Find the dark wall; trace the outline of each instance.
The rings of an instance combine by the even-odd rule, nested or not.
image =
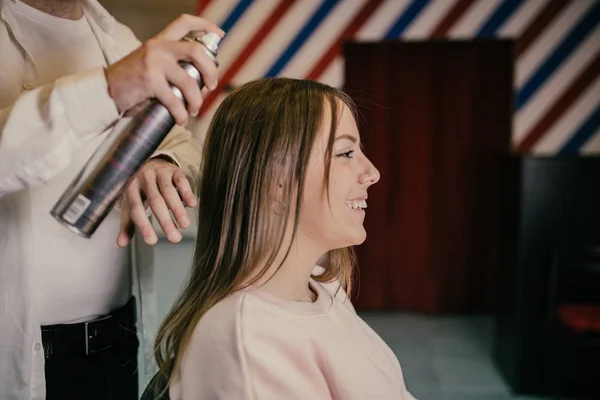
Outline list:
[[[545,394],[551,386],[548,375],[548,281],[552,251],[559,247],[590,245],[600,245],[600,157],[525,157],[515,158],[513,172],[516,211],[513,218],[512,262],[508,264],[500,277],[503,288],[497,319],[495,350],[497,359],[503,373],[514,389],[520,392]]]

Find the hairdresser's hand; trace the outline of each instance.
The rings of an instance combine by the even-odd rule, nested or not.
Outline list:
[[[202,18],[184,14],[170,24],[156,36],[143,43],[140,47],[121,60],[107,67],[105,71],[110,95],[121,113],[150,98],[156,98],[167,107],[179,125],[185,125],[189,115],[196,116],[203,101],[203,94],[195,81],[178,65],[178,61],[192,62],[201,73],[204,83],[209,90],[214,90],[217,86],[218,75],[216,66],[201,44],[180,40],[191,31],[214,32],[223,37],[224,33],[218,26]],[[188,103],[187,110],[182,102],[171,91],[169,83],[180,89]]]
[[[117,246],[124,247],[129,244],[137,226],[146,243],[150,245],[156,244],[158,240],[157,235],[146,212],[147,205],[152,210],[169,241],[176,243],[182,239],[181,233],[175,224],[169,212],[171,211],[176,220],[179,227],[183,229],[189,227],[190,223],[183,201],[188,206],[197,207],[197,200],[183,171],[176,165],[163,159],[155,158],[145,163],[127,188],[123,197],[121,209],[121,225],[119,234],[117,238]]]

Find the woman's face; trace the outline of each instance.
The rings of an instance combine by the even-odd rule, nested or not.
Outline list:
[[[298,235],[305,241],[311,242],[317,246],[323,246],[325,251],[361,244],[366,239],[366,232],[363,225],[366,209],[368,188],[380,179],[379,172],[361,150],[359,132],[351,110],[340,100],[341,116],[338,116],[338,121],[331,158],[330,180],[328,189],[325,180],[325,162],[331,123],[331,114],[328,104],[325,108],[325,118],[314,144],[308,166],[301,214],[299,218]]]

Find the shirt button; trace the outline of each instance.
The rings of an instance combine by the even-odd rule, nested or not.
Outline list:
[[[41,350],[41,344],[39,343],[35,343],[34,348],[35,351],[38,352]]]

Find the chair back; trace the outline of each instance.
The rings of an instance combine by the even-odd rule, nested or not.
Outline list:
[[[164,375],[160,375],[157,373],[153,377],[142,395],[140,400],[170,400],[169,396],[168,385],[168,379]]]

